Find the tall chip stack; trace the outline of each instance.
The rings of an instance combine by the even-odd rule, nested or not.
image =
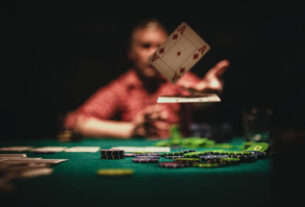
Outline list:
[[[123,159],[125,158],[124,151],[125,150],[111,149],[102,149],[100,150],[101,158],[102,159],[112,160],[117,159]]]

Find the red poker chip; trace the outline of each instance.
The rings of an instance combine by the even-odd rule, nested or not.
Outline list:
[[[138,163],[155,163],[159,162],[159,159],[144,158],[136,158],[132,159],[133,162]]]
[[[188,165],[183,163],[167,162],[159,162],[159,166],[161,167],[168,168],[182,168],[190,166]]]

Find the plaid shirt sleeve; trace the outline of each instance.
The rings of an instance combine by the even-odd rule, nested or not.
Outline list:
[[[115,80],[108,85],[97,90],[84,104],[74,111],[69,113],[66,117],[64,125],[65,128],[74,128],[78,116],[88,117],[92,117],[100,119],[111,119],[120,109],[120,97],[122,97],[125,91],[122,85],[119,80]]]

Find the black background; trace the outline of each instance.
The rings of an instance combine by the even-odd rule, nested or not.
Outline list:
[[[2,9],[2,54],[0,114],[1,118],[1,139],[28,139],[54,136],[59,128],[59,121],[65,113],[79,106],[97,89],[126,71],[125,62],[125,49],[130,28],[140,20],[146,18],[159,18],[172,32],[183,20],[196,30],[211,46],[211,51],[191,70],[201,76],[220,59],[228,59],[232,64],[224,77],[225,87],[223,97],[223,101],[212,119],[229,120],[242,130],[241,113],[243,109],[253,106],[273,107],[277,112],[276,124],[297,127],[303,126],[304,80],[304,6],[288,3],[265,4],[221,2],[204,2],[190,1],[174,5],[163,6],[154,1],[137,4],[115,2],[110,6],[104,2],[90,3],[85,1],[35,2],[27,1],[16,3],[8,3]],[[201,121],[206,112],[194,114],[195,121]]]

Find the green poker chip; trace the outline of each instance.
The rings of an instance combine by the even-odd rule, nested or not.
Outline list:
[[[222,166],[220,164],[216,163],[198,163],[193,165],[194,167],[203,168],[216,168]]]
[[[187,153],[195,152],[195,150],[183,150],[181,151],[173,152],[165,153],[161,154],[162,157],[169,156],[178,156],[183,155]]]
[[[257,151],[264,152],[269,148],[269,144],[264,142],[260,142],[262,143],[256,143],[247,148],[246,151]]]
[[[250,155],[251,153],[252,152],[240,151],[226,151],[225,154],[228,155]]]
[[[207,151],[201,151],[186,153],[185,152],[184,157],[189,158],[199,158],[199,156],[205,155],[209,154],[210,151],[209,150]]]
[[[244,151],[240,151],[224,150],[207,150],[205,151],[200,151],[188,153],[184,154],[184,157],[189,158],[199,158],[199,156],[208,155],[249,155],[252,153],[250,152]]]

